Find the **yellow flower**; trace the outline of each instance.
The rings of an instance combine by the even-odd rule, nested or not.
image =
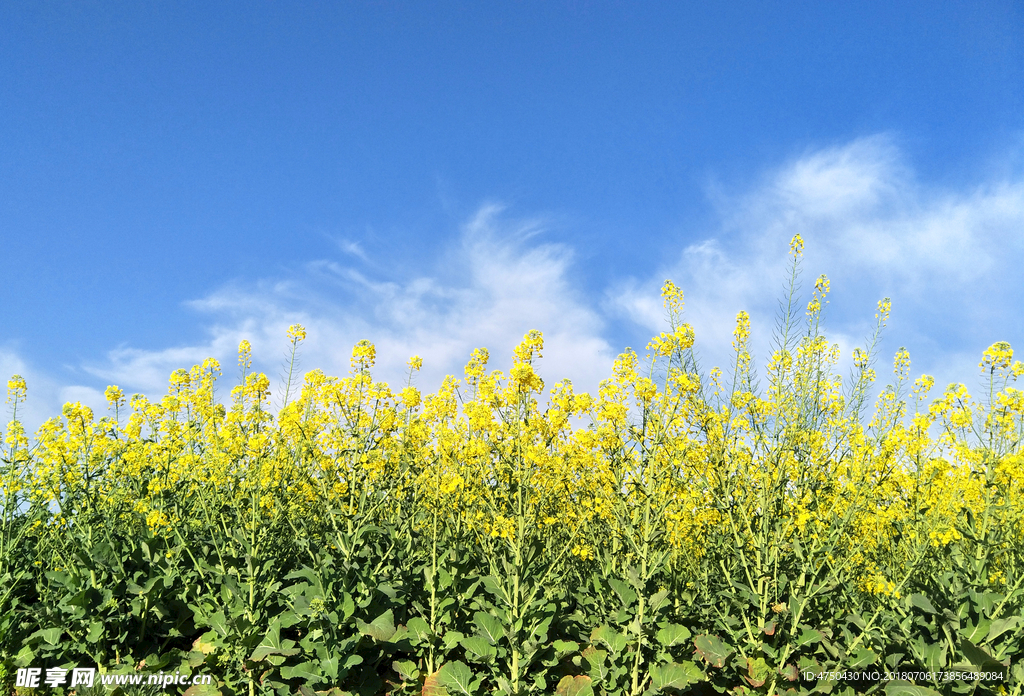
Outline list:
[[[15,374],[8,380],[7,385],[8,392],[7,403],[17,403],[24,400],[27,394],[27,386],[23,377],[19,375]]]
[[[119,387],[112,385],[107,387],[104,393],[106,399],[111,408],[117,408],[124,405],[125,401],[125,396],[123,391]]]

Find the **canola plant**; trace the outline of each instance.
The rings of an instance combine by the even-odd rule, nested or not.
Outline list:
[[[12,419],[4,433],[0,542],[0,685],[11,684],[19,667],[91,664],[111,673],[177,669],[214,674],[216,684],[188,694],[560,694],[759,693],[1020,694],[1024,680],[1024,525],[1024,392],[1012,386],[1024,370],[1007,343],[995,343],[981,358],[987,389],[977,397],[955,384],[935,396],[931,377],[911,379],[909,355],[899,350],[888,386],[877,387],[874,354],[891,305],[879,302],[875,335],[853,354],[853,374],[838,375],[839,347],[826,340],[821,321],[830,284],[821,276],[805,308],[796,299],[802,240],[793,239],[789,288],[770,357],[759,371],[751,355],[749,317],[737,316],[731,365],[704,373],[694,361],[694,330],[683,321],[683,292],[669,281],[662,292],[669,325],[640,355],[627,349],[595,395],[576,393],[568,380],[547,387],[535,369],[544,337],[531,330],[515,350],[508,371],[490,370],[487,350],[474,350],[460,380],[449,376],[436,393],[423,395],[412,382],[423,361],[410,358],[408,383],[397,391],[373,378],[375,347],[365,340],[354,346],[348,377],[289,373],[275,414],[268,377],[252,371],[249,343],[239,346],[240,381],[225,399],[216,391],[222,367],[214,360],[172,373],[167,394],[157,401],[107,388],[108,416],[71,403],[29,438],[17,418],[28,388],[19,376],[7,382]],[[305,329],[290,328],[293,363]]]

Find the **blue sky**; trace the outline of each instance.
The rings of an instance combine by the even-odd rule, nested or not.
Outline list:
[[[0,6],[0,237],[3,266],[0,370],[29,378],[31,422],[55,414],[66,399],[102,406],[101,391],[110,382],[157,397],[169,373],[211,355],[223,361],[227,383],[234,381],[233,353],[241,337],[252,340],[263,370],[277,376],[289,323],[302,321],[310,331],[302,366],[343,373],[351,344],[364,337],[378,344],[380,376],[396,381],[409,354],[426,358],[421,387],[434,388],[443,374],[460,370],[473,346],[489,346],[499,368],[522,333],[538,327],[550,338],[542,369],[550,383],[563,375],[592,390],[624,345],[640,348],[660,325],[656,290],[667,276],[683,286],[705,360],[721,361],[736,312],[749,309],[762,339],[770,331],[788,239],[797,231],[807,238],[806,280],[826,272],[834,281],[827,325],[845,352],[864,339],[878,298],[891,295],[895,307],[882,358],[906,344],[918,371],[972,383],[981,349],[1000,339],[1022,344],[1024,233],[1024,6],[1020,2],[652,3],[547,2],[173,3],[10,2]]]

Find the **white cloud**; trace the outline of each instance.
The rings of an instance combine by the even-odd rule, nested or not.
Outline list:
[[[80,402],[92,408],[98,417],[106,414],[106,402],[101,392],[89,386],[63,384],[46,371],[38,369],[23,358],[14,346],[0,347],[0,373],[4,378],[0,384],[6,399],[7,389],[7,379],[14,375],[20,375],[26,380],[28,394],[26,401],[18,407],[17,417],[29,431],[33,431],[47,419],[59,415],[61,405],[68,402]],[[11,417],[11,405],[6,403],[3,424]]]
[[[920,183],[890,139],[878,135],[806,155],[769,174],[751,191],[717,197],[721,225],[708,233],[706,240],[685,246],[680,256],[650,277],[619,282],[609,291],[606,308],[650,329],[658,329],[661,319],[657,290],[664,278],[672,278],[686,291],[688,318],[694,325],[702,352],[717,364],[727,363],[734,317],[739,310],[750,311],[763,356],[784,287],[789,240],[798,232],[806,242],[803,285],[806,291],[819,273],[830,276],[833,291],[828,316],[829,333],[847,353],[870,331],[876,301],[885,295],[893,299],[893,314],[885,349],[890,355],[899,344],[910,347],[916,371],[931,371],[941,383],[955,380],[971,382],[981,350],[997,340],[1020,341],[1024,285],[1019,278],[1024,254],[1024,180],[983,181],[969,191],[950,191]]]
[[[419,386],[434,390],[446,373],[459,375],[473,348],[490,348],[492,368],[507,369],[512,349],[531,328],[544,331],[546,344],[540,370],[550,383],[567,376],[580,388],[592,389],[608,374],[613,352],[603,336],[603,321],[570,280],[571,250],[561,245],[535,242],[545,228],[542,220],[509,220],[497,205],[485,205],[465,224],[458,248],[448,250],[434,274],[414,277],[375,277],[333,260],[316,260],[285,280],[230,285],[189,305],[210,317],[209,339],[202,344],[151,351],[123,347],[110,352],[106,361],[86,367],[91,374],[131,390],[160,393],[170,372],[213,356],[220,360],[229,384],[234,376],[234,358],[239,340],[250,339],[259,367],[274,379],[282,370],[288,325],[301,322],[309,331],[301,356],[303,370],[317,366],[334,375],[348,372],[352,344],[367,338],[377,346],[378,376],[396,385],[405,379],[405,361],[416,353],[424,359],[423,374],[417,379]]]

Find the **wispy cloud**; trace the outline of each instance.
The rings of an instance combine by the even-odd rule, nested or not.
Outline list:
[[[347,239],[334,239],[335,242],[340,250],[346,254],[353,256],[365,262],[370,261],[362,246],[358,242]]]
[[[55,378],[48,372],[33,365],[23,357],[16,347],[8,345],[0,348],[0,374],[4,378],[0,385],[7,395],[7,379],[14,375],[21,375],[28,384],[29,392],[27,400],[18,407],[17,417],[32,430],[49,418],[59,415],[61,405],[65,403],[79,401],[97,409],[97,416],[102,415],[105,402],[102,393],[93,386],[63,383]],[[8,402],[5,406],[3,424],[12,414],[12,405]]]
[[[847,350],[869,332],[876,300],[891,296],[894,309],[885,349],[890,352],[905,344],[916,359],[915,369],[930,371],[941,380],[971,380],[981,351],[996,340],[1020,341],[1024,285],[1019,279],[1024,255],[1024,181],[1009,179],[981,182],[968,190],[948,190],[921,183],[889,137],[877,136],[802,156],[764,177],[753,190],[715,197],[721,224],[702,241],[685,245],[679,256],[648,277],[621,280],[609,290],[606,308],[651,330],[662,322],[656,290],[664,278],[671,277],[686,290],[689,314],[705,356],[718,363],[727,362],[734,316],[742,309],[751,312],[756,330],[762,338],[771,332],[785,280],[789,239],[799,233],[806,242],[804,287],[818,274],[829,275],[833,289],[829,314],[830,334]]]
[[[239,340],[250,340],[263,369],[275,377],[284,358],[286,327],[295,322],[308,327],[310,336],[302,351],[303,367],[318,367],[336,375],[347,372],[352,344],[366,338],[377,344],[379,375],[394,384],[405,379],[405,361],[416,353],[425,360],[420,385],[435,389],[445,374],[459,374],[474,347],[489,347],[494,367],[507,367],[512,348],[530,328],[544,331],[546,343],[541,369],[551,380],[567,377],[591,389],[607,373],[613,353],[603,334],[604,322],[571,280],[571,250],[564,245],[536,242],[546,229],[542,220],[513,220],[497,205],[483,205],[464,226],[459,247],[441,251],[434,274],[411,277],[373,276],[336,260],[315,260],[286,279],[226,286],[213,294],[189,304],[209,320],[209,340],[201,344],[154,351],[125,348],[113,350],[105,361],[86,366],[93,375],[138,391],[158,392],[173,369],[216,356],[230,374]]]

